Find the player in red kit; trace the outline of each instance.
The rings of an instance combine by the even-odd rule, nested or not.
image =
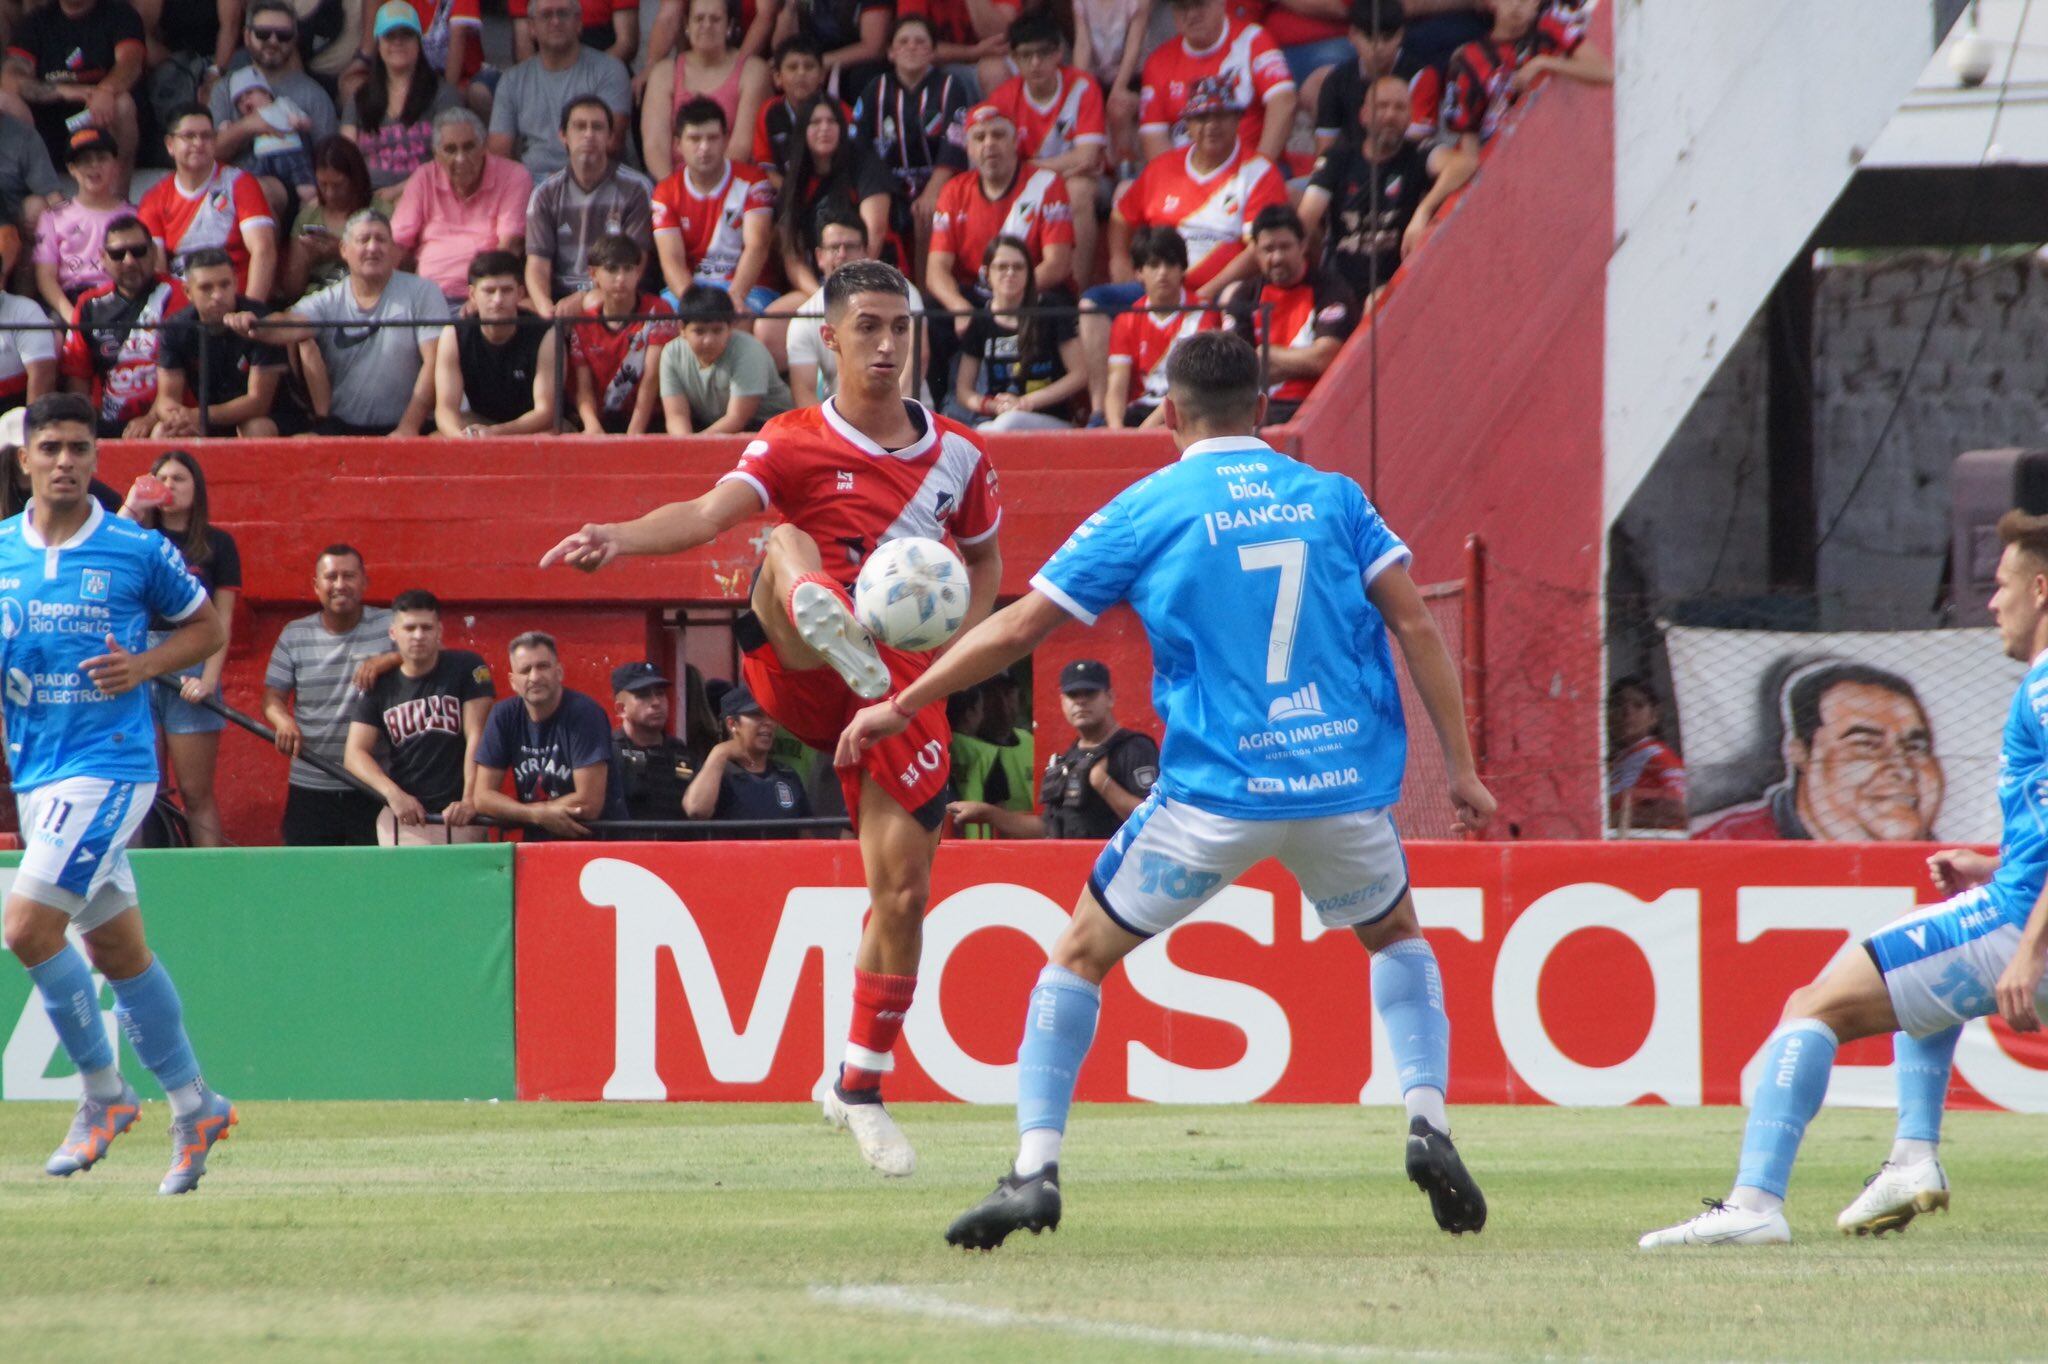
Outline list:
[[[746,614],[735,629],[744,650],[743,681],[769,714],[812,748],[828,753],[861,705],[896,693],[924,672],[932,657],[876,644],[854,619],[848,594],[863,561],[880,543],[906,535],[955,540],[972,585],[969,626],[991,610],[1001,572],[996,534],[1001,516],[994,471],[974,433],[901,396],[901,372],[913,355],[908,283],[898,271],[877,261],[842,265],[826,282],[821,340],[839,359],[838,395],[771,419],[745,450],[738,466],[699,499],[666,505],[628,523],[587,525],[555,546],[540,562],[595,570],[621,554],[672,554],[706,544],[766,507],[785,518],[770,534]],[[942,701],[916,712],[905,732],[837,771],[858,833],[872,906],[856,957],[853,1019],[843,1065],[822,1099],[827,1118],[854,1133],[864,1159],[884,1175],[909,1175],[915,1152],[881,1103],[880,1083],[912,999],[949,771],[950,733]]]

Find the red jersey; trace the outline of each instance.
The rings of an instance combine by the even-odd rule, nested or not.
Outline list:
[[[1583,42],[1583,24],[1545,13],[1522,39],[1515,41],[1486,40],[1469,43],[1455,51],[1448,65],[1441,103],[1442,125],[1449,133],[1476,134],[1483,140],[1491,139],[1517,96],[1509,83],[1517,70],[1536,56],[1572,54]]]
[[[1176,146],[1185,146],[1190,140],[1181,121],[1181,112],[1197,83],[1209,77],[1225,80],[1245,110],[1240,123],[1240,145],[1256,151],[1263,135],[1266,101],[1279,91],[1295,89],[1281,51],[1260,25],[1231,19],[1212,48],[1194,52],[1177,36],[1154,51],[1143,64],[1140,117],[1142,132],[1169,134]]]
[[[1074,244],[1071,206],[1062,178],[1052,171],[1021,164],[1006,193],[992,201],[985,193],[978,171],[957,175],[942,188],[933,213],[929,252],[951,254],[954,279],[963,288],[984,285],[981,262],[989,243],[999,236],[1013,236],[1023,240],[1034,264],[1042,261],[1048,244]]]
[[[1122,364],[1132,368],[1127,401],[1160,401],[1167,391],[1165,361],[1174,346],[1187,336],[1219,327],[1220,319],[1213,310],[1160,314],[1142,311],[1147,301],[1141,298],[1132,308],[1118,315],[1112,323],[1108,359],[1112,367]],[[1195,306],[1199,301],[1185,288],[1180,301],[1185,306]]]
[[[1189,290],[1199,290],[1231,264],[1244,250],[1249,224],[1264,207],[1287,202],[1285,183],[1272,163],[1240,147],[1224,165],[1205,174],[1195,170],[1193,149],[1153,160],[1117,200],[1116,210],[1130,227],[1169,226],[1178,229],[1188,248],[1189,266],[1185,282]]]
[[[1346,339],[1358,325],[1360,308],[1357,296],[1337,271],[1312,269],[1297,285],[1283,286],[1257,276],[1232,284],[1220,302],[1231,317],[1232,328],[1255,347],[1307,348],[1320,339]],[[1298,403],[1306,399],[1316,384],[1315,377],[1299,377],[1276,380],[1268,386],[1268,397],[1277,403]]]
[[[458,83],[467,83],[483,65],[482,42],[482,25],[479,0],[404,0],[414,11],[421,25],[423,55],[428,65]],[[464,62],[459,70],[447,70],[447,56],[451,31],[459,26],[468,30]]]
[[[75,303],[59,360],[60,373],[70,379],[89,380],[102,434],[119,434],[120,427],[149,411],[157,396],[157,361],[162,320],[186,306],[187,299],[178,281],[160,275],[146,294],[136,301],[119,294],[111,283],[88,290]]]
[[[730,285],[744,249],[744,219],[756,215],[773,216],[776,194],[765,173],[755,166],[728,162],[725,173],[713,191],[700,195],[689,182],[687,169],[679,169],[655,187],[652,199],[652,234],[680,233],[685,254],[695,282],[723,288]]]
[[[1079,146],[1107,146],[1103,95],[1093,78],[1071,66],[1058,69],[1058,87],[1043,107],[1029,95],[1022,76],[1014,77],[999,86],[986,102],[1001,110],[1016,125],[1019,154],[1025,161],[1056,158]]]
[[[231,166],[221,165],[198,191],[189,195],[180,188],[175,175],[164,178],[143,196],[136,214],[165,253],[172,274],[183,278],[185,257],[194,251],[209,248],[224,249],[232,259],[238,291],[246,292],[250,259],[248,235],[253,228],[275,229],[271,208],[256,177]]]
[[[616,324],[596,320],[574,324],[568,331],[571,365],[590,367],[598,391],[600,411],[606,416],[631,417],[642,385],[654,379],[650,355],[678,334],[674,322],[637,322]],[[674,317],[669,305],[655,295],[642,293],[633,307],[634,314]],[[599,305],[594,305],[583,316],[597,319]]]
[[[743,452],[738,466],[719,481],[745,481],[760,499],[820,545],[824,570],[851,592],[864,559],[884,542],[902,537],[948,538],[967,546],[995,536],[1002,516],[996,474],[977,435],[969,428],[908,402],[923,418],[924,434],[904,450],[886,450],[840,417],[834,397],[816,406],[797,409],[771,418]]]
[[[1619,821],[1626,805],[1633,800],[1671,801],[1683,805],[1687,792],[1687,775],[1678,754],[1656,737],[1649,735],[1610,759],[1607,783],[1611,819]]]

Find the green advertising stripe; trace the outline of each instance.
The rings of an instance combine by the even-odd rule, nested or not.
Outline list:
[[[477,1099],[514,1097],[512,844],[443,848],[151,850],[132,854],[148,939],[176,980],[193,1044],[210,1084],[237,1099]],[[0,962],[0,1098],[65,1097],[50,1081],[61,1076],[74,1096],[73,1068],[60,1049],[25,972],[9,958]],[[123,1040],[122,1069],[147,1097],[161,1094]],[[10,882],[19,854],[0,854],[0,883]],[[103,987],[101,1002],[112,1027],[112,991]]]

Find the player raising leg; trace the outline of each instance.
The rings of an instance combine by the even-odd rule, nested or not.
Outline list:
[[[960,639],[930,670],[885,703],[861,710],[839,742],[840,764],[904,730],[904,717],[1011,666],[1071,617],[1089,625],[1119,600],[1131,603],[1154,646],[1160,712],[1169,717],[1158,782],[1104,850],[1031,995],[1018,1057],[1020,1154],[990,1196],[955,1220],[945,1235],[953,1245],[993,1249],[1014,1231],[1056,1228],[1061,1216],[1058,1158],[1078,1073],[1094,1037],[1103,977],[1132,950],[1181,921],[1260,860],[1275,856],[1295,877],[1327,927],[1352,927],[1371,955],[1372,993],[1398,1067],[1409,1116],[1407,1174],[1428,1194],[1437,1224],[1453,1233],[1482,1229],[1487,1205],[1451,1143],[1445,1110],[1449,1033],[1437,963],[1416,922],[1404,856],[1387,809],[1398,800],[1407,744],[1387,634],[1399,641],[1442,748],[1461,825],[1482,827],[1495,806],[1474,768],[1455,670],[1405,565],[1410,556],[1350,478],[1318,471],[1278,453],[1253,435],[1264,413],[1255,351],[1236,335],[1211,331],[1183,341],[1171,355],[1164,419],[1182,453],[1179,462],[1131,487],[1090,518],[1032,580],[1032,591]]]
[[[899,376],[913,356],[906,280],[885,263],[862,261],[845,265],[827,281],[821,340],[839,355],[840,390],[834,399],[773,418],[745,449],[738,467],[695,501],[669,504],[626,524],[586,526],[551,549],[541,562],[595,570],[619,555],[676,553],[709,543],[741,521],[772,507],[785,519],[770,535],[746,616],[738,624],[745,682],[765,711],[805,744],[829,752],[862,698],[879,698],[919,677],[931,658],[875,644],[853,617],[848,593],[866,556],[888,538],[954,536],[970,574],[972,624],[992,607],[1001,570],[996,535],[1001,513],[994,473],[975,435],[900,395]],[[853,1020],[841,1070],[820,1095],[827,1119],[851,1131],[868,1163],[888,1176],[912,1173],[915,1153],[881,1102],[880,1086],[914,994],[922,929],[950,765],[943,697],[905,718],[905,732],[838,769],[856,827],[872,906],[856,956]]]
[[[1792,1240],[1783,1205],[1798,1148],[1827,1091],[1837,1047],[1860,1038],[1901,1029],[1922,1041],[1919,1073],[1940,1062],[1942,1089],[1946,1084],[1946,1058],[1937,1038],[1975,1017],[1998,1013],[2018,1031],[2038,1029],[2044,958],[2048,958],[2048,819],[2043,819],[2048,768],[2048,518],[2014,511],[1998,523],[2003,545],[1991,607],[2007,654],[2030,665],[2008,714],[2002,745],[1999,786],[2003,833],[1998,860],[1954,858],[1959,893],[1883,927],[1788,1000],[1780,1026],[1766,1044],[1733,1191],[1688,1221],[1642,1235],[1640,1247],[1776,1244]],[[1888,1190],[1889,1211],[1852,1204],[1837,1224],[1857,1231],[1852,1215],[1868,1219],[1865,1231],[1905,1224],[1898,1202],[1909,1200],[1915,1212],[1946,1205],[1945,1178],[1939,1187]],[[1911,1088],[1927,1142],[1939,1131],[1925,1126],[1929,1101],[1938,1120],[1940,1091],[1929,1074],[1916,1073]],[[1910,1097],[1902,1074],[1902,1102]]]
[[[234,1105],[206,1087],[185,1031],[178,992],[144,937],[126,846],[153,799],[158,775],[152,716],[143,686],[204,660],[224,643],[224,631],[205,590],[163,536],[108,515],[88,492],[97,457],[94,412],[85,397],[45,396],[28,410],[22,460],[34,493],[24,513],[0,524],[0,650],[7,749],[26,846],[3,910],[5,945],[28,969],[65,1051],[82,1076],[84,1094],[65,1141],[45,1164],[49,1174],[65,1177],[91,1168],[139,1118],[138,1095],[121,1075],[100,1016],[94,968],[112,984],[119,1021],[140,1059],[164,1088],[172,1110],[172,1164],[158,1191],[178,1195],[197,1187],[211,1149],[238,1120]],[[143,650],[152,616],[178,624],[158,647]],[[67,940],[67,925],[83,937],[83,957]]]

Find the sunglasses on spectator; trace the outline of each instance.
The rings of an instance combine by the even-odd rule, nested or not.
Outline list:
[[[150,245],[120,246],[108,244],[103,249],[110,260],[142,259],[152,253]]]
[[[249,32],[254,40],[284,43],[292,42],[295,38],[295,30],[291,28],[269,28],[251,27]]]

